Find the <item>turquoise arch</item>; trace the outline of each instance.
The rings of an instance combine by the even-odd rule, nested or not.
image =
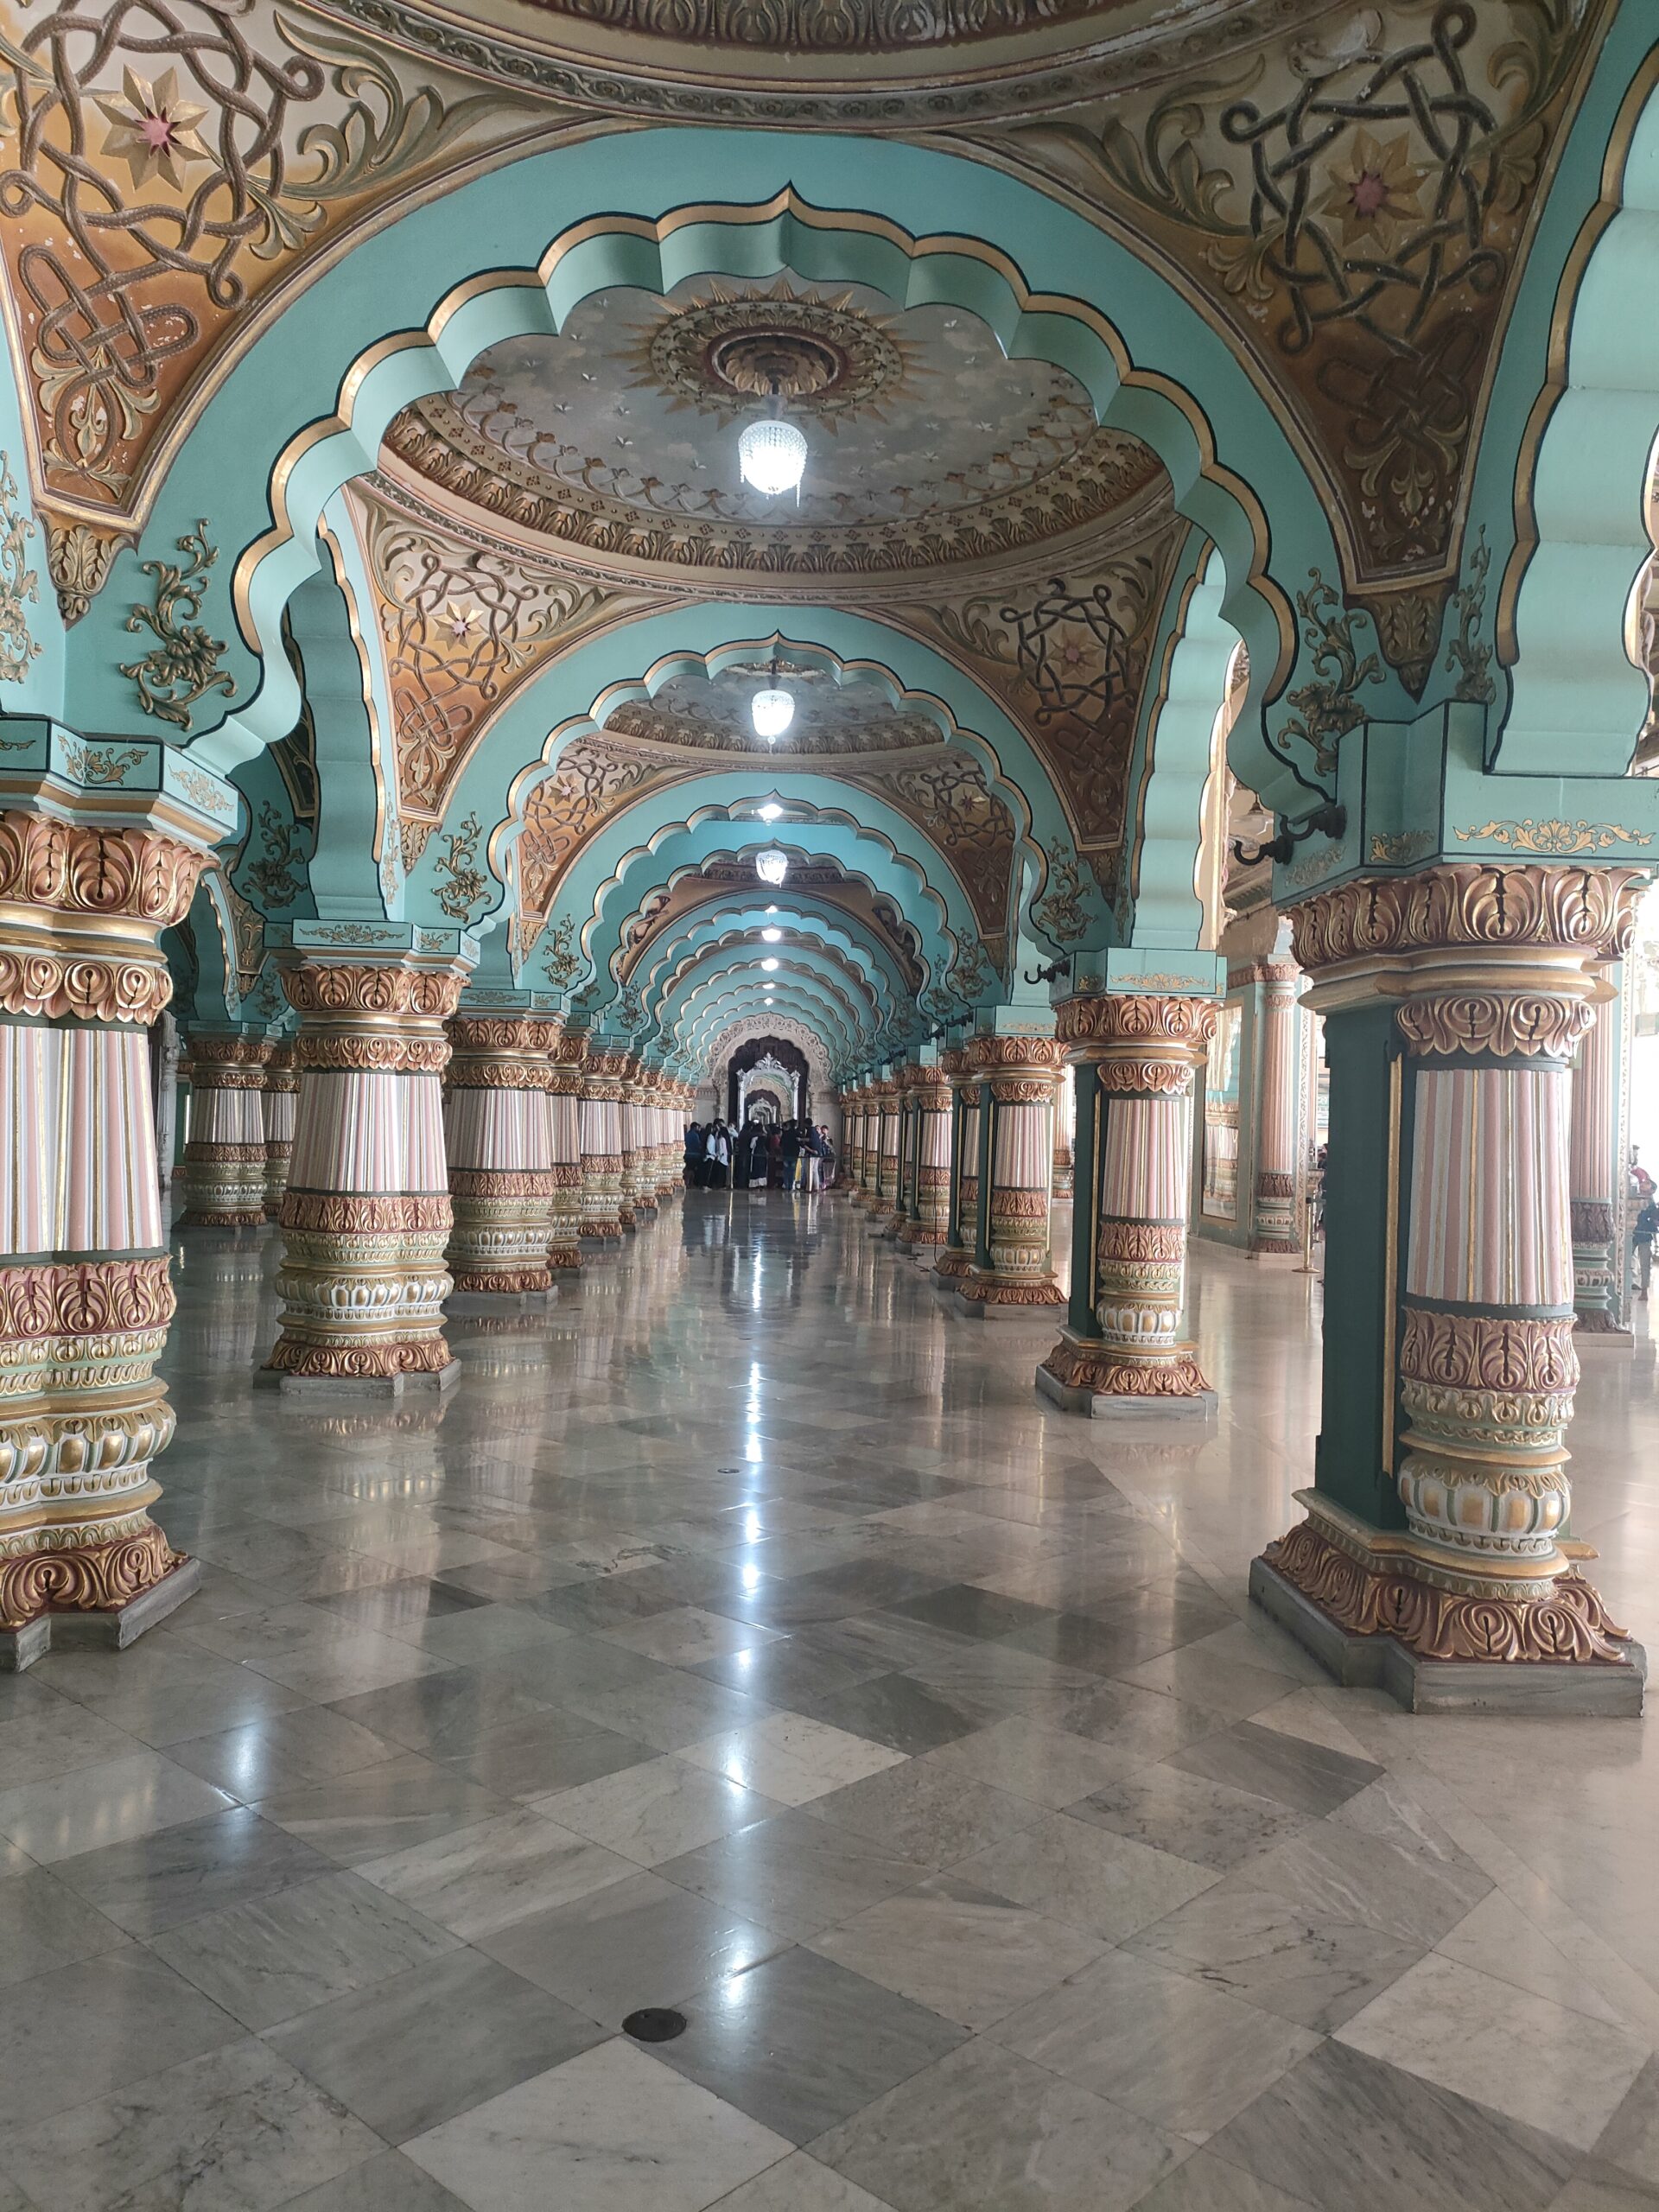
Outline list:
[[[896,974],[869,944],[835,925],[816,926],[802,919],[786,920],[780,915],[776,923],[764,925],[757,918],[725,926],[714,920],[677,936],[666,944],[638,989],[647,1013],[689,967],[710,951],[739,943],[747,947],[753,960],[784,956],[796,945],[810,945],[835,958],[845,970],[855,973],[861,987],[884,1018],[896,1012],[906,995]],[[767,942],[761,934],[763,927],[776,926],[780,933],[776,942]]]
[[[714,950],[692,963],[688,971],[674,980],[664,995],[656,1019],[664,1033],[677,1033],[684,1010],[733,988],[753,993],[757,1001],[765,1001],[764,983],[772,981],[780,1005],[799,1004],[809,993],[836,1019],[846,1037],[874,1033],[879,1024],[868,997],[844,968],[812,947],[779,948],[780,966],[772,977],[762,976],[749,948],[738,945]]]
[[[664,289],[696,273],[764,276],[791,264],[816,281],[868,283],[902,302],[954,302],[986,317],[1010,353],[1056,360],[1086,385],[1101,419],[1150,443],[1168,467],[1179,507],[1223,549],[1231,618],[1249,642],[1261,698],[1283,688],[1295,649],[1287,600],[1267,572],[1268,552],[1283,575],[1337,565],[1321,504],[1281,423],[1221,335],[1130,248],[1028,185],[958,156],[891,142],[677,129],[613,135],[530,156],[391,222],[317,278],[234,365],[180,451],[137,554],[148,558],[207,513],[227,552],[203,619],[233,644],[227,663],[240,695],[206,753],[226,765],[292,723],[289,680],[273,651],[282,606],[316,563],[315,520],[340,486],[373,466],[384,427],[410,401],[453,386],[480,349],[515,334],[556,329],[577,300],[604,284]],[[102,649],[86,655],[85,694],[71,704],[87,725],[116,728],[134,711]],[[124,556],[104,620],[137,578]],[[551,241],[542,209],[566,210],[567,228]],[[488,240],[493,282],[481,282],[480,241]],[[855,175],[864,207],[841,205]]]
[[[804,790],[808,779],[766,781],[732,778],[724,791],[708,791],[695,815],[654,826],[642,842],[640,823],[650,817],[648,802],[614,818],[585,849],[561,887],[561,908],[579,917],[584,952],[602,1005],[614,994],[612,983],[622,925],[639,906],[643,893],[669,880],[673,872],[728,854],[747,855],[774,843],[801,864],[824,858],[845,873],[861,875],[911,919],[921,916],[952,956],[976,931],[973,913],[959,880],[909,849],[917,834],[906,819],[872,800],[859,816],[821,806],[822,793]],[[769,825],[747,815],[734,819],[729,809],[763,802],[773,792],[802,818]]]
[[[792,1017],[818,1036],[832,1066],[851,1066],[868,1052],[875,1033],[861,1026],[855,1007],[832,996],[817,979],[798,973],[787,991],[779,991],[776,1004],[767,1002],[756,977],[711,978],[688,995],[673,1032],[677,1049],[694,1062],[705,1056],[714,1039],[740,1020],[763,1020],[772,1014]]]
[[[766,950],[779,963],[775,973],[760,975],[759,980],[784,988],[784,979],[807,969],[834,988],[851,1005],[858,1008],[865,1025],[879,1027],[887,1013],[861,967],[832,946],[804,936]],[[740,936],[687,950],[645,1007],[645,1015],[669,1027],[671,1012],[691,992],[716,976],[760,969],[760,948]]]
[[[1217,715],[1224,703],[1228,668],[1240,639],[1222,611],[1224,589],[1215,550],[1200,543],[1189,563],[1184,588],[1173,594],[1166,616],[1170,630],[1154,661],[1167,671],[1147,710],[1140,820],[1132,853],[1133,948],[1166,950],[1198,949],[1205,918],[1194,877],[1198,849],[1193,829],[1200,818]]]
[[[574,739],[598,731],[624,703],[648,700],[674,677],[701,665],[711,673],[770,651],[773,645],[842,683],[868,683],[898,710],[926,715],[954,745],[974,758],[1013,816],[1017,837],[1050,845],[1069,834],[1066,817],[1049,773],[1024,734],[981,686],[938,652],[876,618],[828,608],[707,603],[620,625],[545,668],[512,696],[480,737],[448,798],[446,819],[461,819],[470,812],[495,825],[489,844],[492,867],[503,882],[535,786],[556,772],[559,754]],[[856,757],[792,756],[785,743],[773,755],[744,757],[744,772],[837,779],[837,767],[856,766]],[[412,879],[411,897],[430,903],[436,889],[431,857]],[[675,790],[699,789],[710,776],[693,776]],[[853,792],[849,804],[861,805],[864,794]]]
[[[804,892],[785,883],[779,890],[757,881],[754,885],[713,886],[702,898],[613,960],[611,971],[636,985],[659,963],[665,947],[684,941],[694,931],[713,922],[760,930],[768,926],[818,928],[849,933],[901,993],[907,988],[903,970],[880,933],[872,931],[861,917],[816,888]],[[943,938],[926,939],[913,917],[905,917],[905,936],[911,940],[909,950],[926,968],[941,973],[951,950]],[[640,918],[638,906],[625,918],[624,930]]]
[[[1544,424],[1528,493],[1526,451],[1518,461],[1522,500],[1530,505],[1535,543],[1519,548],[1503,588],[1513,607],[1505,658],[1512,659],[1509,706],[1493,764],[1507,773],[1619,776],[1627,770],[1649,704],[1649,683],[1626,648],[1632,590],[1654,550],[1644,505],[1659,434],[1659,348],[1654,344],[1651,305],[1659,292],[1659,70],[1650,57],[1643,81],[1629,89],[1615,131],[1630,138],[1623,162],[1610,162],[1591,222],[1605,221],[1584,264],[1555,380],[1560,388]],[[1604,55],[1603,105],[1590,101],[1575,135],[1581,165],[1606,143],[1605,98],[1629,76],[1611,74],[1612,55]],[[1529,270],[1535,318],[1548,264],[1534,251],[1540,265]],[[1552,194],[1549,211],[1560,224],[1567,207]]]

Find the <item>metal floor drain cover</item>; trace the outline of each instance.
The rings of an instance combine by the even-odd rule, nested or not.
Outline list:
[[[661,2007],[646,2007],[629,2014],[622,2022],[623,2031],[633,2039],[650,2044],[663,2043],[678,2037],[688,2026],[686,2017],[677,2011]]]

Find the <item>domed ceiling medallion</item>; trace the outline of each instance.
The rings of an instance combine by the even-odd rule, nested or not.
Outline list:
[[[753,408],[754,401],[775,396],[834,428],[836,417],[897,397],[917,372],[921,348],[900,337],[890,320],[853,305],[850,294],[830,300],[814,292],[800,293],[782,279],[765,293],[738,294],[714,286],[707,298],[666,310],[639,332],[623,356],[635,388],[656,387],[678,403],[728,417]]]

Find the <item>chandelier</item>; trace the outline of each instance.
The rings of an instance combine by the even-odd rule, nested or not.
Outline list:
[[[808,449],[806,438],[798,425],[780,416],[768,416],[745,425],[738,441],[741,479],[765,497],[772,498],[793,490],[798,498]]]
[[[769,685],[754,693],[751,704],[753,725],[757,735],[771,745],[789,728],[794,715],[794,703],[791,695],[783,688]]]
[[[757,874],[764,882],[775,887],[781,886],[785,880],[789,865],[788,855],[782,850],[774,847],[762,850],[756,856]]]

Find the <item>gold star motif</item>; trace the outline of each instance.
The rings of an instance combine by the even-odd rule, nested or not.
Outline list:
[[[1398,229],[1423,217],[1419,195],[1426,173],[1410,162],[1408,135],[1403,132],[1383,145],[1364,129],[1356,131],[1345,167],[1331,168],[1332,188],[1318,206],[1318,213],[1335,219],[1344,248],[1360,242],[1390,246]]]
[[[180,99],[176,72],[170,69],[151,84],[130,69],[124,71],[123,94],[97,96],[97,104],[111,126],[101,150],[127,162],[134,186],[158,174],[175,188],[181,186],[183,166],[213,158],[197,132],[208,111]]]

